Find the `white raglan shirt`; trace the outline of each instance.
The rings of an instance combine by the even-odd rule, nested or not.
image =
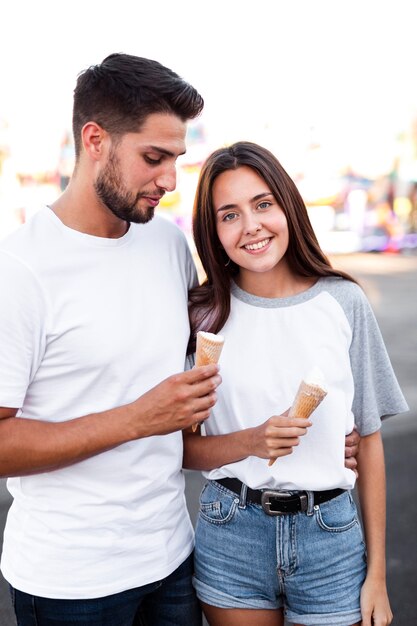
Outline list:
[[[131,225],[127,233],[119,239],[107,239],[84,234],[64,226],[51,210],[45,207],[0,244],[0,406],[20,408],[19,418],[60,422],[128,404],[170,375],[183,370],[189,331],[187,308],[187,290],[196,283],[196,272],[184,233],[159,215],[146,225]],[[70,599],[100,597],[162,579],[176,569],[193,550],[193,530],[186,507],[182,466],[182,434],[178,432],[169,435],[148,437],[122,445],[64,469],[7,480],[13,499],[5,529],[1,569],[7,581],[21,591],[45,597]]]
[[[255,489],[324,490],[336,488],[351,489],[355,483],[355,473],[344,465],[345,435],[351,432],[355,423],[363,437],[380,429],[381,418],[409,410],[395,376],[374,315],[362,289],[354,283],[340,278],[323,278],[307,291],[287,298],[269,299],[250,295],[233,283],[230,316],[221,332],[225,339],[220,361],[222,383],[217,392],[218,400],[204,426],[207,435],[225,434],[261,424],[273,415],[281,414],[290,407],[300,382],[316,366],[324,373],[328,394],[311,416],[312,425],[292,454],[278,459],[270,467],[267,460],[253,456],[204,473],[208,479],[235,477]]]

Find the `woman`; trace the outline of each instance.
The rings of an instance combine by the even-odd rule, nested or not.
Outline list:
[[[296,625],[387,625],[393,620],[385,584],[385,499],[384,460],[380,431],[381,417],[407,410],[373,314],[364,293],[352,277],[333,268],[319,246],[297,187],[270,151],[255,144],[243,142],[213,152],[202,168],[196,195],[193,224],[196,247],[208,279],[190,294],[191,353],[198,329],[224,335],[225,342],[221,358],[222,385],[218,389],[217,403],[204,426],[206,437],[200,431],[184,433],[184,467],[202,470],[208,480],[200,497],[200,511],[196,529],[195,586],[210,626],[282,626],[285,618]],[[287,415],[299,383],[313,367],[323,373],[329,393],[308,420]],[[344,465],[344,439],[356,423],[362,437],[358,457],[358,487],[367,548],[366,552],[352,492],[357,474]]]

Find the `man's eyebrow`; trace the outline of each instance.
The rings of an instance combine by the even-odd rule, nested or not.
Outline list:
[[[185,154],[186,150],[177,154],[173,153],[173,152],[157,146],[149,145],[146,149],[151,151],[155,151],[163,155],[171,157],[181,156]]]
[[[265,192],[255,195],[252,199],[251,197],[250,202],[255,202],[261,199],[269,196],[273,196],[272,192],[267,191],[269,192]],[[220,206],[217,210],[217,212],[220,212],[233,209],[238,205],[232,203]]]

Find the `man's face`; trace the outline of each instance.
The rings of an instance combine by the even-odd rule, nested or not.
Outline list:
[[[186,123],[175,115],[158,113],[149,115],[139,133],[128,133],[122,136],[118,142],[110,145],[108,156],[97,176],[94,186],[99,200],[115,215],[120,219],[128,222],[145,223],[152,219],[155,208],[165,193],[176,188],[176,159],[185,152]]]

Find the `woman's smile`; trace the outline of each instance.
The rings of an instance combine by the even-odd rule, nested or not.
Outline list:
[[[269,245],[272,239],[272,237],[268,237],[261,240],[257,242],[249,243],[242,246],[242,247],[250,253],[259,253],[265,251],[265,249],[270,246]]]

